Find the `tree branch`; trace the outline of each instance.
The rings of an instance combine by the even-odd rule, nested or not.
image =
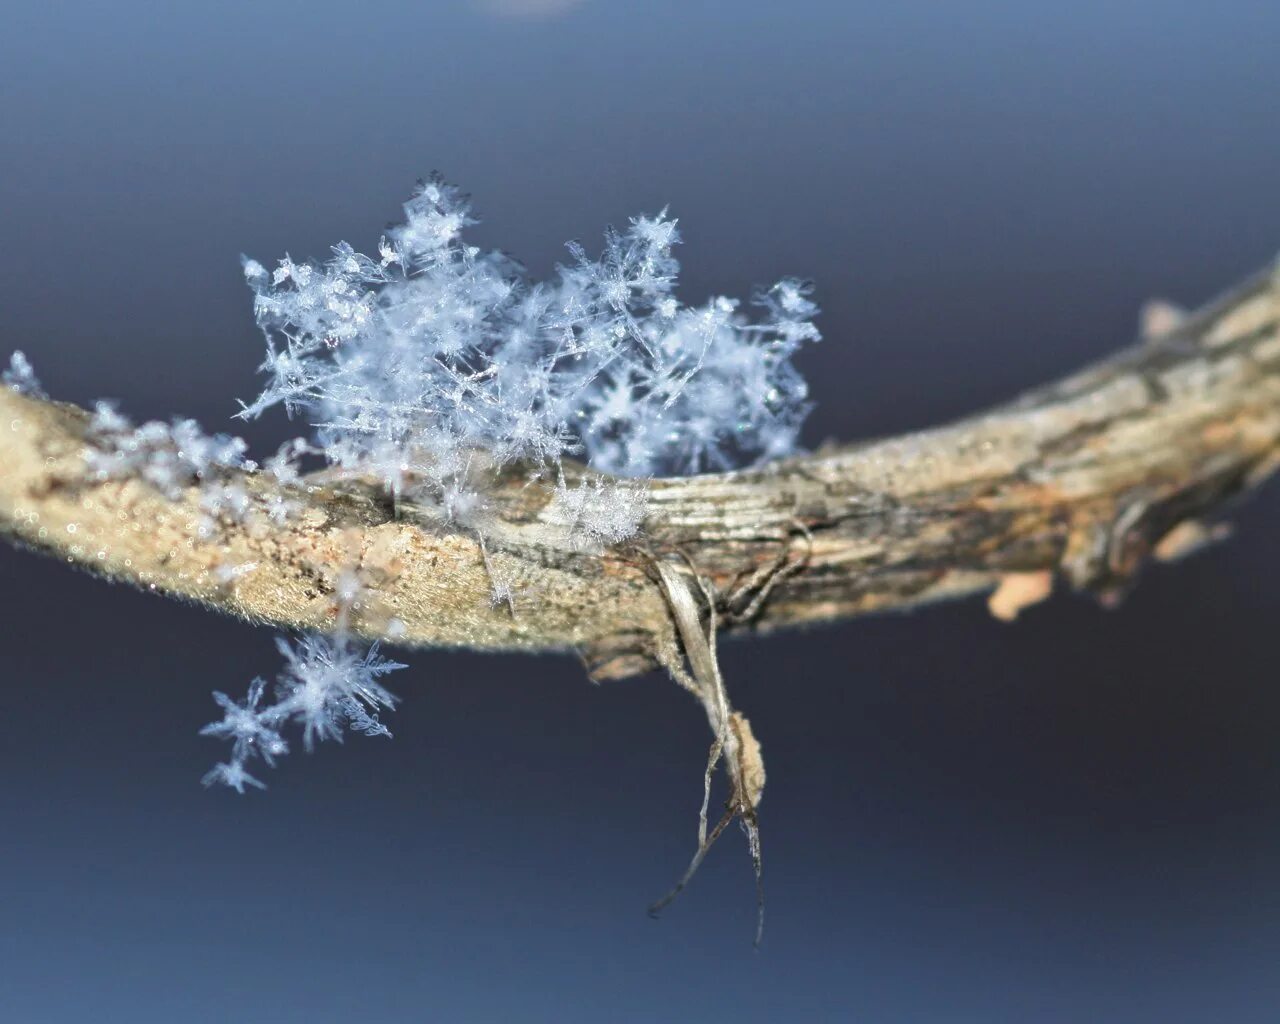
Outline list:
[[[1166,549],[1195,532],[1191,527],[1264,479],[1280,462],[1280,288],[1268,270],[1183,321],[1171,320],[1163,306],[1150,318],[1156,336],[1090,369],[989,412],[944,427],[786,460],[757,470],[652,481],[643,535],[627,545],[592,549],[555,510],[553,486],[511,469],[500,475],[474,528],[462,528],[425,508],[392,507],[374,485],[318,474],[295,486],[281,486],[264,474],[244,474],[241,482],[258,508],[281,496],[301,510],[280,525],[259,514],[202,536],[198,490],[172,501],[139,480],[93,481],[84,472],[86,412],[0,388],[0,532],[17,542],[105,576],[257,621],[300,630],[332,627],[338,577],[357,566],[371,596],[356,609],[351,626],[368,637],[389,635],[405,645],[582,652],[597,679],[644,671],[675,642],[674,626],[651,562],[680,556],[715,586],[722,627],[739,631],[819,622],[990,590],[1010,578],[1000,607],[1015,610],[1027,574],[1052,574],[1106,597],[1121,592],[1163,537]],[[512,605],[491,600],[495,581],[512,588]]]

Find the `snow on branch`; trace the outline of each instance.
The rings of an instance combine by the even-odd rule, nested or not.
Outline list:
[[[548,468],[571,454],[602,473],[640,477],[721,470],[791,454],[807,408],[807,386],[790,361],[802,343],[818,339],[808,285],[788,278],[755,297],[760,316],[752,321],[739,301],[717,296],[700,306],[685,307],[676,299],[678,224],[665,214],[635,217],[623,231],[609,229],[599,258],[570,242],[571,260],[548,282],[532,283],[511,257],[467,244],[462,231],[473,222],[470,205],[456,189],[435,178],[421,184],[404,208],[405,221],[382,237],[374,258],[340,242],[324,264],[300,263],[286,256],[271,273],[258,261],[244,260],[245,276],[255,292],[255,315],[267,338],[267,387],[240,415],[252,417],[277,404],[318,424],[317,444],[332,464],[379,480],[396,495],[437,503],[467,521],[483,499],[472,471],[477,451],[499,466],[517,461]],[[620,520],[604,532],[618,537]]]
[[[251,506],[243,521],[219,511],[214,533],[203,533],[206,498],[198,481],[172,491],[141,467],[123,476],[89,471],[102,440],[91,413],[0,386],[0,533],[100,574],[288,630],[333,632],[339,577],[354,564],[377,597],[351,613],[351,635],[417,646],[582,651],[601,675],[629,674],[654,665],[654,648],[672,635],[664,603],[636,551],[662,558],[683,551],[724,597],[719,612],[728,631],[822,621],[990,590],[1010,574],[1050,572],[1058,581],[1100,592],[1122,590],[1149,554],[1173,550],[1165,536],[1202,535],[1193,525],[1266,479],[1280,460],[1280,292],[1268,267],[1162,335],[1004,406],[942,427],[784,460],[753,470],[651,480],[645,487],[643,533],[616,544],[584,545],[579,508],[559,495],[560,482],[518,466],[492,480],[483,524],[490,565],[483,558],[480,533],[431,504],[390,507],[379,480],[259,468],[214,467],[215,487],[242,487]],[[803,552],[804,562],[755,601],[774,563],[794,564]],[[577,491],[592,475],[566,461],[564,487]],[[515,595],[514,608],[489,600],[496,580]],[[280,504],[293,513],[272,518]],[[736,615],[758,603],[746,621]]]
[[[599,260],[578,253],[550,285],[531,285],[502,257],[480,254],[457,239],[470,217],[459,196],[430,183],[372,259],[341,248],[323,268],[286,261],[273,274],[247,264],[270,347],[268,391],[246,413],[283,403],[321,424],[316,438],[294,440],[258,467],[233,438],[205,434],[188,421],[133,426],[107,405],[90,413],[46,400],[27,360],[15,354],[0,386],[0,531],[12,540],[107,576],[295,633],[271,704],[261,683],[240,703],[220,697],[225,719],[210,731],[233,741],[232,756],[211,780],[253,786],[248,766],[282,754],[288,721],[316,740],[351,728],[380,734],[390,695],[373,686],[383,664],[369,643],[580,652],[595,678],[613,678],[672,663],[681,643],[653,566],[666,560],[692,567],[720,634],[829,620],[1001,588],[994,608],[1008,619],[1061,582],[1114,600],[1148,560],[1189,550],[1184,539],[1221,536],[1212,519],[1280,466],[1280,289],[1268,268],[1193,315],[1160,316],[1135,348],[1003,407],[945,426],[882,441],[773,460],[793,443],[806,398],[789,361],[797,345],[815,337],[806,290],[787,281],[761,297],[762,320],[753,324],[725,300],[684,311],[672,299],[674,222],[658,216],[609,236]],[[733,472],[661,477],[741,459],[759,464]],[[333,460],[329,469],[306,475],[297,459],[319,452]],[[762,405],[734,404],[780,382]]]
[[[599,259],[570,242],[571,261],[548,283],[531,283],[511,257],[468,245],[461,232],[474,221],[467,198],[437,177],[421,184],[404,208],[405,221],[382,237],[372,258],[340,242],[324,264],[281,259],[273,272],[245,257],[242,268],[255,295],[254,314],[267,339],[267,387],[240,415],[251,418],[278,404],[316,425],[314,439],[295,438],[267,461],[266,470],[281,485],[299,484],[298,458],[320,454],[337,474],[377,483],[393,500],[467,526],[484,545],[489,490],[502,467],[519,462],[535,476],[551,470],[556,490],[547,515],[580,547],[597,549],[634,539],[644,521],[648,488],[607,480],[600,472],[637,477],[725,468],[790,454],[807,407],[807,390],[790,359],[802,343],[819,338],[807,285],[787,279],[755,297],[762,316],[752,322],[731,299],[716,296],[701,307],[682,307],[675,296],[677,224],[665,215],[633,218],[625,231],[608,230]],[[216,693],[225,718],[203,731],[233,741],[232,757],[205,776],[240,791],[263,784],[246,770],[255,757],[270,765],[289,748],[278,730],[290,720],[301,721],[305,746],[342,735],[344,726],[371,735],[390,735],[376,713],[395,704],[376,677],[400,667],[360,644],[348,629],[356,592],[365,585],[357,567],[343,577],[356,583],[350,596],[339,586],[333,635],[313,632],[279,646],[289,666],[276,684],[276,702],[262,704],[266,683],[255,679],[243,704]],[[245,484],[260,471],[239,438],[206,434],[190,419],[133,425],[108,402],[99,402],[84,430],[83,467],[75,486],[137,480],[175,503],[194,491],[200,512],[194,530],[201,543],[223,543],[230,532],[283,526],[303,505],[298,499]],[[44,398],[29,361],[16,351],[2,380],[15,394]],[[505,604],[514,619],[517,596],[509,580],[495,574],[482,546],[492,606]],[[233,586],[261,563],[223,559],[211,572],[220,585]],[[581,454],[596,474],[567,482],[565,458]]]

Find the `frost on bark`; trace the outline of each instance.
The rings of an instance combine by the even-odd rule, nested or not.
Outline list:
[[[334,625],[340,573],[357,568],[371,597],[350,613],[353,633],[407,645],[580,652],[598,679],[648,670],[678,638],[652,567],[654,559],[691,565],[714,589],[721,632],[766,631],[993,590],[1009,575],[1047,572],[1071,587],[1110,596],[1125,590],[1148,555],[1200,529],[1273,471],[1280,450],[1280,292],[1268,270],[1181,322],[1176,329],[994,410],[940,428],[783,459],[756,470],[650,480],[639,536],[612,546],[584,537],[564,510],[555,481],[526,478],[519,464],[505,468],[493,484],[484,521],[464,529],[432,508],[392,503],[378,484],[325,472],[285,483],[264,472],[225,471],[255,509],[288,501],[298,512],[278,523],[268,515],[218,519],[212,532],[196,486],[165,492],[136,477],[90,480],[84,471],[88,412],[9,389],[0,389],[0,528],[9,539],[111,578],[282,628],[326,630]],[[511,591],[511,604],[490,600],[495,578]],[[566,463],[566,483],[574,488],[590,475]]]

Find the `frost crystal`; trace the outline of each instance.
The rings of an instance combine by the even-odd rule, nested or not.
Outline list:
[[[223,434],[206,435],[195,421],[179,419],[167,424],[155,420],[136,427],[109,402],[97,402],[86,432],[85,468],[95,481],[142,479],[171,499],[178,499],[186,488],[198,488],[201,517],[196,528],[203,539],[213,534],[219,521],[244,522],[254,505],[238,474],[257,471],[258,465],[244,455],[248,447],[242,439]],[[265,469],[283,484],[298,482],[296,459],[310,448],[297,439],[287,442],[267,462]],[[278,493],[269,496],[260,508],[273,522],[282,523],[295,513],[298,504]]]
[[[335,739],[341,741],[344,727],[371,736],[392,734],[378,719],[378,709],[392,709],[397,699],[377,681],[381,676],[406,666],[380,658],[376,643],[365,650],[342,637],[333,638],[309,634],[293,645],[280,638],[276,645],[288,664],[278,681],[279,707],[302,725],[304,746],[310,751],[316,740]]]
[[[90,444],[86,457],[90,473],[97,480],[141,478],[171,498],[177,498],[186,487],[218,483],[235,470],[254,470],[257,466],[245,457],[246,445],[242,439],[222,434],[206,435],[193,420],[174,420],[170,425],[153,420],[136,428],[108,402],[97,402],[86,436]],[[243,503],[237,497],[215,492],[209,487],[206,502],[213,505],[232,507]]]
[[[266,789],[265,784],[255,777],[249,774],[244,768],[243,762],[233,761],[229,763],[219,763],[202,778],[202,782],[206,787],[216,784],[221,784],[234,789],[242,795],[246,784],[260,789]]]
[[[276,643],[287,664],[275,683],[274,703],[262,704],[266,682],[255,678],[242,704],[217,691],[213,697],[223,710],[223,720],[206,725],[200,733],[233,742],[231,761],[219,764],[203,777],[204,785],[223,784],[243,793],[245,784],[266,788],[245,769],[256,756],[270,766],[290,749],[280,732],[290,722],[302,726],[303,747],[310,751],[316,740],[342,739],[345,729],[371,736],[392,734],[377,716],[381,710],[393,708],[397,700],[379,681],[382,676],[405,666],[380,657],[376,644],[366,648],[351,641],[344,632],[335,637],[305,635],[293,643],[281,638]]]
[[[790,362],[801,343],[818,339],[808,285],[787,279],[755,298],[761,316],[750,321],[737,301],[717,296],[701,307],[682,307],[673,295],[679,267],[671,248],[680,240],[675,219],[637,216],[624,231],[607,231],[603,253],[594,260],[575,242],[568,246],[572,259],[549,283],[531,283],[512,259],[465,244],[461,232],[473,222],[466,198],[437,178],[421,185],[405,207],[405,221],[381,239],[375,259],[341,242],[322,266],[283,259],[273,272],[248,259],[243,271],[255,294],[255,315],[267,338],[266,389],[241,415],[254,416],[276,404],[316,422],[318,446],[333,464],[377,476],[395,495],[411,488],[417,500],[436,500],[452,515],[464,516],[475,500],[467,470],[474,452],[483,451],[498,465],[520,459],[546,468],[577,452],[598,471],[639,477],[723,469],[790,452],[807,408],[807,387]],[[639,523],[634,509],[622,509],[607,523],[588,514],[585,492],[580,516],[584,530],[608,539]]]
[[[570,487],[561,479],[547,516],[549,520],[568,527],[571,536],[586,539],[589,543],[610,545],[620,543],[636,534],[644,518],[647,505],[647,488],[637,483],[615,485],[597,477],[582,480],[577,487]]]
[[[15,392],[35,398],[44,399],[48,397],[42,388],[29,362],[22,351],[14,351],[11,356],[8,369],[4,370],[0,377],[4,384]]]
[[[259,676],[250,685],[248,695],[243,704],[236,703],[224,693],[214,692],[214,700],[224,709],[224,717],[222,721],[208,725],[201,730],[201,735],[208,735],[233,741],[232,764],[242,764],[255,755],[261,756],[269,765],[274,766],[274,757],[288,753],[288,747],[277,730],[279,716],[265,711],[259,707],[266,684]]]

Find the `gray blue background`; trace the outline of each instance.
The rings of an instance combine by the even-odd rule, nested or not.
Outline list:
[[[1065,595],[1002,627],[977,602],[724,647],[725,675],[764,742],[771,776],[763,813],[769,921],[763,951],[752,953],[753,884],[740,836],[722,843],[685,897],[656,923],[643,912],[687,862],[708,735],[700,709],[660,676],[594,688],[574,660],[420,652],[394,681],[404,700],[391,742],[361,740],[286,759],[265,793],[204,792],[197,780],[223,750],[195,733],[216,711],[208,695],[276,669],[271,634],[96,580],[0,546],[0,1022],[469,1021],[1274,1022],[1280,1010],[1280,720],[1275,639],[1280,613],[1279,492],[1273,487],[1239,513],[1236,540],[1178,567],[1154,569],[1116,613]],[[743,293],[788,272],[816,279],[826,340],[801,357],[819,406],[805,431],[808,444],[908,430],[973,410],[1101,355],[1133,338],[1139,304],[1157,293],[1194,305],[1271,259],[1280,245],[1280,6],[1231,2],[654,2],[519,0],[479,2],[9,3],[0,6],[0,349],[24,348],[53,394],[82,402],[109,395],[137,418],[183,413],[225,430],[236,399],[253,397],[260,347],[237,257],[323,256],[338,238],[369,249],[417,177],[437,167],[475,195],[478,243],[510,249],[541,275],[564,255],[560,243],[669,203],[682,222],[685,297]],[[273,419],[247,431],[261,451],[288,432]]]

